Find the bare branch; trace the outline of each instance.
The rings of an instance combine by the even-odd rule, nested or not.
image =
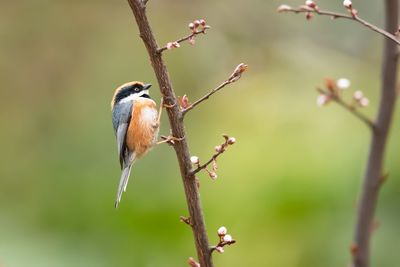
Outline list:
[[[197,165],[197,168],[190,173],[193,175],[194,175],[201,171],[201,170],[206,169],[210,176],[213,174],[211,172],[207,170],[207,168],[210,164],[214,163],[219,156],[225,152],[228,146],[233,145],[236,141],[237,140],[233,137],[230,137],[226,135],[223,135],[224,139],[225,137],[225,142],[220,145],[216,146],[215,151],[216,149],[216,152],[206,163],[202,164],[200,164],[197,157],[195,158],[197,158],[196,162],[191,162]],[[214,174],[215,170],[213,170],[213,172]]]
[[[188,142],[185,132],[182,111],[182,107],[176,104],[178,102],[173,89],[166,66],[163,60],[161,52],[169,47],[159,49],[154,35],[149,23],[142,0],[128,0],[139,29],[140,35],[147,50],[154,72],[156,76],[163,99],[163,106],[168,107],[166,110],[171,128],[171,135],[165,138],[166,142],[172,145],[175,150],[180,168],[181,177],[183,182],[190,218],[182,217],[184,222],[190,223],[194,238],[199,264],[191,257],[188,262],[191,266],[213,267],[212,255],[209,246],[208,238],[200,198],[198,181],[192,171],[192,165],[190,157]],[[176,44],[172,44],[173,47],[178,47],[180,42],[187,40],[192,41],[195,35],[199,34],[198,29],[202,27],[203,31],[208,28],[204,20],[200,20],[188,25],[193,33],[188,37],[183,38],[177,41]],[[235,73],[229,80],[232,82],[239,78],[241,73]]]
[[[199,30],[197,30],[191,33],[191,34],[181,38],[171,43],[177,43],[179,44],[185,41],[193,39],[196,36],[200,34],[206,34],[206,30],[210,28],[208,25],[208,28],[203,28]],[[168,44],[158,49],[157,51],[160,53],[161,53],[169,48]]]
[[[217,87],[212,90],[201,98],[188,106],[184,109],[182,111],[183,116],[189,111],[193,109],[195,107],[202,102],[206,100],[211,96],[226,86],[240,79],[243,72],[247,70],[248,67],[249,66],[243,63],[240,63],[235,69],[227,80],[226,80]]]
[[[374,131],[375,127],[374,122],[356,109],[355,106],[351,105],[347,103],[341,98],[336,94],[334,94],[330,92],[320,88],[315,89],[320,93],[324,95],[326,95],[330,97],[330,99],[334,101],[344,108],[350,112],[358,118],[367,125],[370,129]]]
[[[370,255],[370,231],[373,226],[374,216],[379,194],[379,189],[382,182],[382,172],[386,145],[395,109],[396,99],[397,98],[396,87],[398,68],[398,47],[387,38],[384,43],[383,54],[382,67],[381,96],[377,118],[375,124],[376,129],[372,135],[368,159],[365,170],[364,179],[358,209],[353,242],[357,247],[357,252],[353,254],[353,265],[356,267],[368,267]],[[398,30],[399,16],[399,0],[385,0],[385,29],[390,32],[394,32]]]
[[[374,25],[359,17],[356,12],[350,14],[350,15],[328,11],[322,10],[318,8],[311,8],[307,6],[302,6],[295,8],[285,5],[283,5],[278,8],[278,12],[282,12],[289,13],[289,12],[296,13],[304,13],[308,14],[311,13],[323,16],[329,16],[333,19],[344,18],[342,19],[347,19],[355,21],[368,28],[382,35],[391,40],[400,46],[400,41],[396,37],[396,36],[387,31],[384,30]]]
[[[224,251],[223,247],[227,245],[231,245],[236,243],[236,240],[233,239],[231,235],[227,234],[227,230],[226,227],[223,226],[219,228],[217,232],[218,233],[219,241],[217,245],[215,246],[210,247],[211,254],[214,251],[216,251],[220,253],[223,253]]]

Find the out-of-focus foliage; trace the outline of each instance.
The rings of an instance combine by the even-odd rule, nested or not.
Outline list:
[[[212,1],[150,0],[148,10],[159,43],[164,44],[188,33],[187,23],[196,18],[205,18],[212,28],[207,35],[198,37],[194,48],[187,44],[164,54],[177,95],[188,94],[191,100],[198,98],[227,77],[239,62],[249,63],[249,70],[240,81],[220,92],[187,116],[187,131],[192,153],[205,160],[221,140],[221,134],[226,132],[239,140],[219,161],[218,179],[214,182],[205,175],[200,175],[202,200],[211,242],[217,242],[216,230],[223,224],[238,242],[225,250],[223,255],[215,255],[216,266],[272,266],[276,267],[345,266],[349,262],[356,201],[368,149],[369,133],[365,125],[334,104],[317,109],[315,86],[323,83],[325,77],[346,77],[352,80],[352,89],[361,89],[371,100],[371,105],[363,111],[373,117],[379,98],[380,61],[382,37],[352,22],[316,17],[308,22],[300,15],[275,13],[280,1],[251,0]],[[125,266],[185,266],[187,257],[195,255],[190,228],[179,222],[179,215],[187,215],[185,200],[174,152],[167,145],[159,146],[135,165],[130,184],[118,211],[112,207],[120,173],[111,122],[109,102],[114,88],[127,81],[140,80],[157,84],[126,1],[23,0],[19,1],[1,1],[0,16],[0,148],[0,267]],[[372,253],[374,266],[395,266],[398,262],[398,238],[400,189],[398,152],[400,128],[396,112],[385,165],[391,176],[381,192],[377,215],[380,227],[374,235]],[[378,25],[382,25],[382,4],[378,1],[367,0],[354,3],[361,16]],[[340,1],[318,1],[321,7],[344,12]],[[163,117],[162,134],[169,134],[168,121]],[[159,101],[161,95],[155,85],[151,94]],[[299,5],[303,2],[290,0],[286,4]]]

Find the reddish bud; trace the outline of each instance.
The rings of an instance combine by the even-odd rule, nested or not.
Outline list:
[[[195,28],[199,27],[200,23],[200,20],[196,20],[192,23],[194,23]]]
[[[215,172],[211,171],[208,172],[210,178],[213,180],[216,180],[218,176],[217,175]]]
[[[206,21],[204,19],[200,19],[199,21],[201,26],[202,24],[203,27],[206,26]]]
[[[186,94],[181,97],[177,99],[179,99],[179,103],[181,107],[181,108],[185,109],[190,105],[189,103],[189,99],[187,95]]]
[[[336,87],[335,82],[333,79],[327,78],[325,80],[325,86],[330,92],[334,93],[336,91]]]
[[[189,266],[194,267],[200,267],[200,264],[191,257],[190,257],[187,262],[189,265]]]
[[[357,244],[353,243],[350,247],[350,251],[353,256],[357,255],[359,248]]]

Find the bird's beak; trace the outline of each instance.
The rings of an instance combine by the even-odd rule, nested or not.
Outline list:
[[[144,90],[148,90],[152,85],[153,84],[144,84],[143,88]]]

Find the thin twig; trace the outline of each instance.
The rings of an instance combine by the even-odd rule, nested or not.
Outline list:
[[[186,115],[187,112],[191,110],[198,105],[209,98],[211,96],[226,86],[240,79],[242,73],[247,70],[248,66],[246,64],[242,63],[235,68],[235,69],[228,79],[215,88],[205,95],[184,109],[182,111],[182,116]]]
[[[197,30],[189,35],[181,38],[173,42],[180,43],[181,43],[195,37],[197,35],[202,34],[206,34],[206,30],[210,28],[209,27],[207,28],[202,28],[201,30]],[[165,45],[157,50],[157,52],[161,53],[169,48]]]
[[[320,15],[330,16],[334,19],[340,18],[347,19],[355,21],[372,30],[382,35],[391,40],[399,45],[400,45],[400,41],[396,38],[396,36],[387,31],[384,30],[366,21],[355,14],[354,15],[350,15],[328,11],[311,8],[310,8],[306,6],[302,6],[298,8],[295,8],[287,6],[287,8],[285,9],[280,10],[280,12],[284,12],[301,13],[312,13]]]
[[[341,106],[346,109],[362,121],[369,127],[374,131],[375,130],[375,126],[373,121],[360,112],[353,106],[349,104],[344,101],[338,96],[320,88],[317,88],[317,91],[322,94],[329,96],[330,98]]]
[[[236,243],[236,240],[233,240],[229,241],[221,241],[215,246],[211,246],[210,249],[211,253],[219,249],[216,248],[222,248],[227,245],[231,245]]]
[[[228,146],[233,145],[236,141],[237,140],[233,137],[229,137],[228,135],[224,134],[223,137],[225,138],[225,142],[220,145],[216,147],[216,152],[206,163],[202,164],[197,163],[197,168],[192,171],[191,174],[194,175],[201,171],[202,170],[207,168],[211,163],[215,162],[217,158],[227,150]]]

